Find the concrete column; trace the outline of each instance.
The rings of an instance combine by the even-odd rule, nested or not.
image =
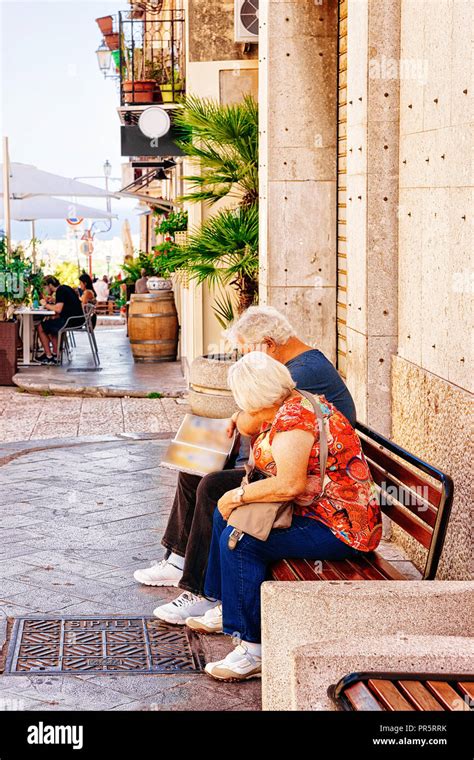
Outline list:
[[[260,302],[273,305],[286,313],[302,338],[321,349],[334,362],[336,351],[336,152],[337,36],[337,0],[296,0],[292,1],[264,0],[260,5],[260,33],[259,98],[261,127],[260,142],[261,214],[260,247]]]
[[[380,432],[391,434],[391,356],[397,352],[398,234],[399,76],[400,56],[400,0],[348,0],[347,79],[347,381],[355,400],[359,419],[366,422]]]

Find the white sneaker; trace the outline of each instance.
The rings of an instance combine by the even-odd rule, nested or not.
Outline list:
[[[188,617],[200,616],[205,614],[208,610],[212,609],[218,605],[218,601],[213,602],[203,597],[195,595],[187,591],[185,591],[172,602],[157,607],[153,612],[156,617],[168,623],[179,625],[184,625]]]
[[[262,659],[260,656],[252,655],[244,644],[239,644],[236,648],[227,655],[223,660],[212,663],[208,663],[205,667],[205,672],[212,677],[218,680],[227,681],[242,681],[257,677],[261,677],[261,667]]]
[[[135,580],[145,585],[152,586],[168,586],[177,587],[183,575],[183,571],[172,564],[168,560],[164,559],[147,568],[136,570],[133,575]]]
[[[217,606],[207,611],[203,616],[189,617],[185,621],[187,626],[196,631],[203,633],[221,633],[223,630],[222,605],[218,604]]]

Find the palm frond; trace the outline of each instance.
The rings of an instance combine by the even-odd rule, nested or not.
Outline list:
[[[221,294],[214,297],[214,304],[212,308],[218,322],[223,329],[227,329],[234,320],[235,318],[235,314],[233,301],[228,291],[223,291]]]
[[[255,201],[258,197],[258,106],[251,97],[246,97],[240,104],[222,105],[215,101],[194,96],[188,96],[175,114],[175,123],[178,129],[184,132],[186,138],[178,141],[179,146],[188,157],[198,163],[201,171],[199,176],[193,175],[184,178],[190,185],[190,191],[180,200],[215,202],[224,196],[232,193],[244,198],[247,203]]]

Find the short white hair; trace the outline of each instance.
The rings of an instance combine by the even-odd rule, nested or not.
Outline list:
[[[236,346],[239,339],[248,344],[257,346],[262,344],[267,339],[271,339],[278,345],[282,345],[288,342],[290,338],[295,336],[296,332],[286,317],[275,308],[271,306],[250,306],[229,329],[225,336]]]
[[[287,367],[263,352],[253,351],[245,355],[230,368],[228,376],[228,383],[238,407],[247,412],[254,412],[264,408],[270,407],[283,400],[296,386]]]

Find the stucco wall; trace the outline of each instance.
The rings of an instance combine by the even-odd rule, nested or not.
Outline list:
[[[336,343],[336,313],[336,127],[337,1],[320,3],[268,0],[260,6],[260,74],[259,78],[260,142],[260,301],[274,305],[286,314],[304,340],[322,349],[331,360],[335,361]]]
[[[244,52],[243,43],[234,43],[234,0],[188,0],[189,40],[189,60],[193,62],[200,61],[232,60],[258,59],[258,46],[252,44],[248,52]]]
[[[455,489],[455,496],[443,553],[437,576],[439,579],[466,580],[474,578],[472,533],[474,480],[472,465],[472,456],[474,439],[472,422],[473,402],[471,394],[399,357],[394,357],[392,378],[393,388],[393,437],[395,441],[453,477]],[[420,569],[425,555],[412,540],[406,540],[406,535],[394,525],[394,539],[403,545]]]
[[[465,389],[473,390],[472,343],[470,333],[472,322],[472,202],[473,170],[471,158],[473,130],[471,105],[472,71],[470,52],[470,38],[474,5],[470,0],[402,0],[401,55],[408,68],[400,83],[399,331],[399,356]],[[408,65],[411,61],[414,65],[411,74]]]
[[[358,418],[385,434],[390,434],[391,421],[390,358],[397,348],[398,188],[399,79],[388,75],[383,66],[384,58],[398,59],[400,42],[400,0],[349,0],[347,22],[347,191],[346,195],[347,283],[347,329],[346,379],[356,403]]]
[[[452,476],[455,484],[455,501],[438,577],[445,579],[472,578],[472,420],[473,397],[472,326],[472,192],[473,176],[471,160],[472,132],[469,92],[473,80],[469,54],[473,7],[471,0],[402,0],[400,94],[399,227],[399,322],[398,357],[394,357],[392,391],[394,440]],[[404,543],[416,561],[420,561],[419,550],[395,527],[394,538]]]
[[[234,28],[233,13],[234,3],[229,0],[184,0],[184,8],[187,20],[186,61],[186,87],[189,94],[212,99],[225,103],[236,102],[248,93],[257,98],[258,68],[258,47],[252,44],[249,54],[243,52],[243,45],[233,43]],[[214,297],[207,284],[197,285],[195,281],[190,281],[188,288],[180,287],[178,299],[181,334],[181,352],[183,365],[186,375],[194,358],[210,351],[224,350],[225,344],[222,339],[222,329],[217,320],[212,309]],[[235,201],[226,199],[212,207],[201,204],[184,204],[189,214],[190,230],[197,228],[211,214]],[[184,167],[184,175],[195,174],[196,166],[186,159]]]

